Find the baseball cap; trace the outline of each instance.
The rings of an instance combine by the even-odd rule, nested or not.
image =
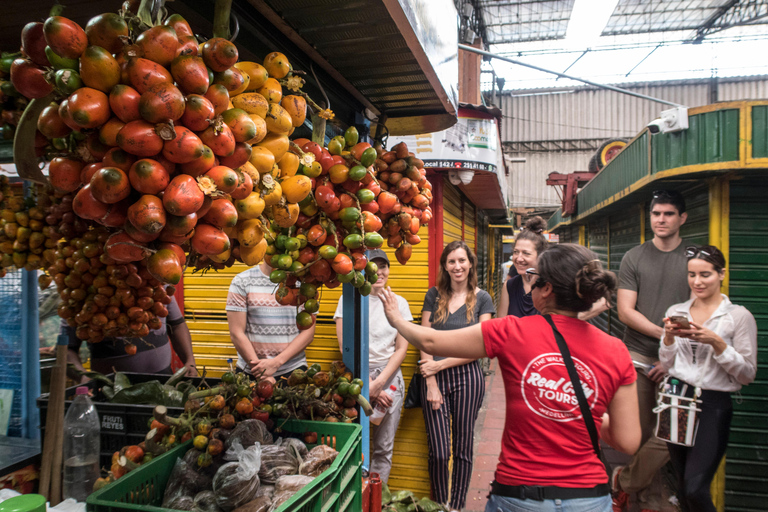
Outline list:
[[[381,249],[372,249],[374,250],[369,250],[368,255],[368,261],[372,261],[375,259],[382,259],[386,261],[387,266],[390,266],[390,262],[388,257],[386,253]]]

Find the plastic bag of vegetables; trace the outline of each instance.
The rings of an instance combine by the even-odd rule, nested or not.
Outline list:
[[[236,456],[237,461],[228,463],[221,466],[214,476],[212,485],[217,504],[223,511],[227,512],[251,501],[258,490],[260,483],[258,473],[261,466],[261,446],[257,443],[244,450],[238,442],[228,450],[224,457],[228,460]]]

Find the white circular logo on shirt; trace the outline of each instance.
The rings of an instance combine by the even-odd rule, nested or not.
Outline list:
[[[582,417],[576,397],[562,357],[560,353],[546,353],[538,356],[529,363],[522,374],[521,387],[522,395],[528,407],[539,416],[555,421],[565,422],[578,419]],[[592,370],[577,358],[572,358],[588,404],[591,410],[598,399],[598,386],[596,378]]]

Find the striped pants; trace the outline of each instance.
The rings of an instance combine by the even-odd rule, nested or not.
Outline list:
[[[453,453],[453,471],[450,489],[450,508],[459,510],[464,507],[471,477],[473,454],[473,441],[474,425],[483,400],[485,389],[484,377],[478,361],[464,365],[449,368],[436,374],[436,380],[443,398],[443,405],[437,410],[433,410],[426,400],[427,390],[424,381],[422,392],[423,402],[422,409],[427,430],[428,448],[428,467],[434,501],[444,504],[448,503],[449,485],[449,461]]]

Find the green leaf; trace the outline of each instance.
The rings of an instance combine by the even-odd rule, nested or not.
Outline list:
[[[121,372],[115,372],[115,379],[114,383],[115,393],[118,393],[123,390],[131,387],[131,382],[125,374]]]
[[[113,386],[103,386],[102,388],[102,392],[107,399],[107,400],[112,401],[115,395],[115,392]]]
[[[391,492],[388,487],[388,485],[384,482],[382,482],[382,504],[385,505],[391,502],[392,496]]]

